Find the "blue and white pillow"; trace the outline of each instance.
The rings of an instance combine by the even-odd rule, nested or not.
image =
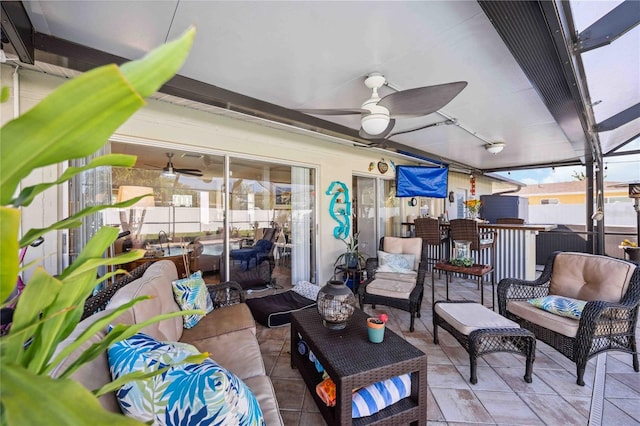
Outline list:
[[[378,259],[379,265],[375,272],[412,273],[415,260],[415,254],[399,254],[389,253],[382,251],[378,251]]]
[[[381,381],[360,389],[353,393],[352,398],[352,418],[357,418],[369,416],[374,414],[390,405],[395,403],[406,397],[410,396],[411,392],[411,374],[406,374]]]
[[[128,382],[115,393],[123,413],[144,422],[151,422],[155,425],[199,425],[203,424],[264,425],[263,415],[254,395],[244,382],[209,358],[199,364],[189,363],[180,363],[190,356],[200,354],[196,348],[188,344],[175,342],[160,342],[145,334],[139,333],[130,338],[116,343],[108,348],[108,357],[112,376],[114,380],[133,371],[154,372],[169,366],[168,370],[149,378]]]
[[[567,297],[551,295],[543,297],[528,300],[529,303],[536,307],[558,315],[575,319],[580,319],[582,311],[587,303],[588,302]]]
[[[207,313],[211,312],[214,308],[213,303],[202,276],[201,271],[197,271],[189,277],[173,281],[172,285],[175,299],[182,310],[203,310]],[[194,327],[204,315],[197,314],[183,315],[184,328],[188,329]]]

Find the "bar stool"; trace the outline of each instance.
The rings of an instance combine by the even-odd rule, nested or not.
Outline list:
[[[414,220],[415,232],[415,236],[423,239],[427,245],[427,259],[428,263],[432,268],[438,261],[443,260],[443,254],[445,254],[444,247],[448,240],[448,236],[446,232],[441,232],[439,222],[436,218],[417,218]]]
[[[472,219],[452,219],[450,222],[450,230],[449,232],[451,241],[471,241],[470,250],[475,253],[475,263],[488,264],[496,268],[496,249],[497,233],[492,230],[480,231],[477,221]]]

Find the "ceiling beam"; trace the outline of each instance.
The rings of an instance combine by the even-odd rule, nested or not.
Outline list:
[[[22,2],[20,1],[6,1],[4,0],[0,3],[2,14],[0,22],[4,41],[5,36],[18,56],[21,62],[29,64],[34,64],[34,29]]]
[[[609,44],[636,26],[640,23],[640,3],[636,0],[627,0],[622,3],[578,34],[575,48],[580,54]]]
[[[589,133],[590,127],[586,121],[585,106],[581,98],[576,77],[573,68],[573,61],[564,41],[562,27],[552,1],[525,1],[479,0],[478,3],[493,25],[552,115],[563,131],[577,152],[584,152],[586,157],[590,157],[592,152]]]
[[[617,128],[631,121],[640,117],[640,102],[604,120],[596,125],[596,130],[599,132],[603,132],[612,130]]]
[[[422,157],[433,157],[431,153],[389,140],[367,140],[360,137],[358,131],[348,127],[286,108],[180,75],[176,75],[158,90],[159,92],[189,100],[259,118],[342,139],[364,147],[377,147],[384,145],[389,147],[391,152],[411,152]],[[130,60],[125,58],[45,34],[36,32],[34,39],[37,54],[46,53],[45,62],[64,67],[83,72],[107,64],[114,63],[119,65]],[[472,168],[446,158],[440,158],[443,163],[459,164],[462,168]]]

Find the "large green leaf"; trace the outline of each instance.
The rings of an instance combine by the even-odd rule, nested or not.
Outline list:
[[[18,237],[20,218],[20,213],[18,209],[0,206],[0,302],[4,301],[10,294],[15,287],[18,274],[19,266],[18,249],[19,251]]]
[[[144,104],[144,100],[136,94],[115,65],[110,65],[90,71],[66,83],[24,114],[9,122],[0,129],[0,150],[2,154],[0,161],[0,204],[7,205],[12,198],[19,182],[36,168],[90,155],[100,148],[117,128],[139,108]]]
[[[143,96],[149,96],[178,71],[187,55],[196,31],[191,28],[179,39],[159,47],[140,60],[124,64],[122,73],[116,65],[109,65],[92,70],[67,82],[40,102],[28,112],[9,122],[0,129],[0,171],[0,204],[5,205],[11,200],[20,181],[36,168],[86,156],[96,151],[108,140],[109,136],[139,108],[145,103],[135,89]]]
[[[20,247],[25,247],[41,236],[53,230],[68,229],[74,228],[80,226],[82,223],[80,219],[103,210],[113,208],[125,208],[133,205],[141,199],[148,196],[148,194],[125,201],[109,205],[100,205],[88,207],[61,221],[55,223],[45,228],[30,229],[22,238],[19,243]]]
[[[195,28],[191,27],[183,35],[174,41],[167,43],[161,47],[152,51],[145,56],[142,60],[125,63],[120,68],[129,81],[138,93],[143,97],[147,97],[156,92],[161,86],[166,81],[178,72],[189,53],[191,47],[195,36]]]
[[[3,363],[2,370],[2,385],[0,389],[0,399],[2,403],[2,424],[13,425],[102,425],[106,426],[125,425],[140,425],[143,424],[129,417],[105,411],[92,393],[77,382],[67,379],[53,379],[45,375],[36,375],[19,366]]]
[[[20,193],[11,203],[14,207],[22,206],[26,206],[30,205],[34,198],[39,194],[51,187],[65,182],[69,180],[74,176],[84,171],[99,167],[107,166],[122,167],[132,167],[136,161],[136,156],[121,154],[111,154],[98,157],[85,166],[81,167],[68,167],[62,175],[55,182],[48,182],[24,188]]]

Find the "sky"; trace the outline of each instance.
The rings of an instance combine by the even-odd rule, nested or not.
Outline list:
[[[543,183],[568,182],[576,180],[572,175],[577,172],[585,173],[585,168],[581,166],[570,166],[566,167],[547,168],[506,172],[501,172],[497,174],[529,185]],[[640,154],[623,156],[611,157],[605,158],[605,180],[608,182],[640,182]]]

